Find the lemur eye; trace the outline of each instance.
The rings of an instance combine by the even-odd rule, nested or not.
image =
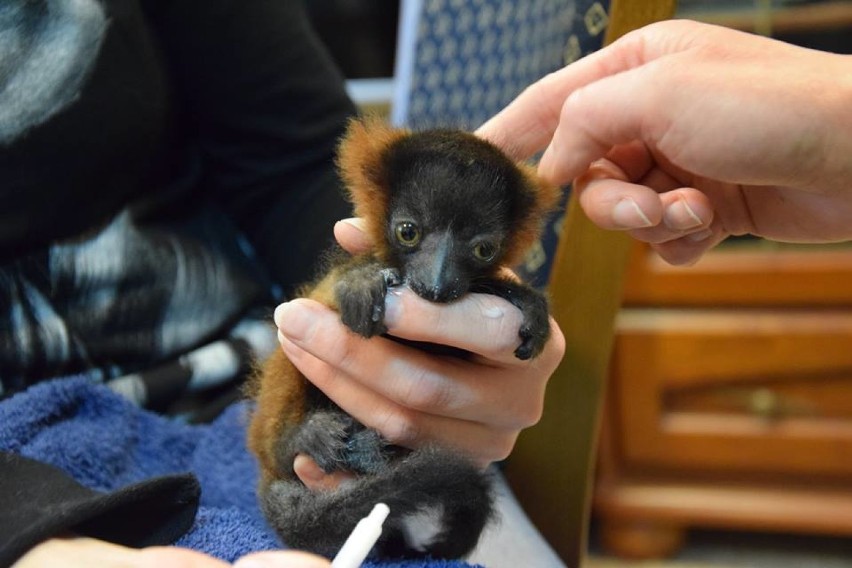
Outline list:
[[[419,243],[421,236],[420,231],[416,224],[409,222],[399,222],[395,228],[395,234],[398,242],[404,246],[409,247],[415,246]]]
[[[474,256],[481,261],[487,262],[493,260],[497,253],[497,246],[489,241],[484,241],[476,244],[473,249]]]

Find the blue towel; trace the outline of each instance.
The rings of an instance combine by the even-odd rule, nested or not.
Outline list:
[[[213,424],[191,425],[140,409],[105,387],[77,378],[41,383],[0,403],[0,450],[12,452],[59,467],[84,486],[101,491],[110,491],[157,476],[189,472],[196,475],[202,487],[200,506],[194,526],[174,544],[203,552],[230,562],[249,552],[283,548],[282,544],[266,523],[256,501],[255,490],[257,474],[256,464],[245,444],[245,430],[248,420],[249,402],[233,404]],[[368,563],[364,566],[401,567],[462,568],[470,566],[462,561],[423,560],[389,563]]]

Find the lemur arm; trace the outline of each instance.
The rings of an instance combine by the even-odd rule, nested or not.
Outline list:
[[[518,359],[525,360],[535,357],[540,354],[550,335],[550,328],[547,299],[542,293],[527,285],[520,282],[496,277],[476,280],[472,285],[471,292],[492,294],[507,300],[519,309],[522,313],[523,319],[519,332],[521,343],[514,353]]]
[[[386,333],[387,329],[384,323],[385,299],[389,287],[398,285],[401,280],[398,271],[372,255],[365,255],[353,259],[337,271],[333,288],[333,295],[343,323],[353,331],[367,338]]]

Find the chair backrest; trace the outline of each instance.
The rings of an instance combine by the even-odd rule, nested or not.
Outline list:
[[[391,123],[417,128],[447,126],[473,129],[498,112],[532,82],[601,46],[606,25],[605,5],[596,0],[527,0],[522,2],[507,0],[403,0],[398,35],[395,72],[396,90],[391,111]]]
[[[394,124],[416,128],[449,126],[473,129],[502,109],[527,85],[636,28],[673,15],[676,0],[437,0],[403,0],[400,26],[391,119]],[[567,339],[566,356],[549,383],[544,415],[539,425],[524,432],[506,466],[509,481],[532,520],[568,565],[578,567],[585,551],[600,409],[613,338],[615,317],[620,305],[624,270],[630,242],[623,234],[603,232],[590,223],[572,198],[565,213],[551,219],[543,238],[520,271],[534,283],[547,283],[553,313]]]
[[[402,0],[390,118],[393,124],[417,129],[446,126],[473,130],[507,105],[527,86],[548,74],[600,48],[603,43],[608,21],[607,2],[587,0]],[[518,270],[524,280],[542,288],[547,283],[565,211],[566,192],[561,206],[548,221],[540,241],[536,243]]]

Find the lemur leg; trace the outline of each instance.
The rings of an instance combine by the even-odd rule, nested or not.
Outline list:
[[[312,458],[322,470],[328,473],[336,471],[348,471],[359,474],[375,473],[386,467],[394,449],[385,442],[377,432],[367,429],[353,418],[335,406],[329,404],[326,408],[311,411],[306,415],[305,420],[280,441],[278,452],[278,463],[292,464],[297,454],[304,454]]]
[[[549,338],[550,329],[548,303],[544,295],[530,286],[519,282],[497,279],[477,280],[472,287],[471,292],[492,294],[505,299],[522,311],[523,319],[519,332],[521,343],[514,353],[517,358],[523,360],[533,358],[540,354]]]
[[[372,472],[386,463],[389,455],[395,451],[376,433],[368,430],[325,399],[292,364],[279,349],[263,365],[255,387],[257,404],[249,429],[249,446],[258,457],[263,481],[267,482],[274,478],[293,478],[292,464],[297,453],[306,453],[325,471],[346,470],[362,473]],[[368,337],[384,332],[384,303],[388,287],[400,284],[399,272],[387,268],[376,259],[368,257],[354,260],[339,267],[315,287],[310,297],[337,309],[343,322],[356,333]],[[305,409],[318,407],[307,401],[318,396],[327,401],[311,412]]]
[[[279,461],[279,442],[304,419],[307,386],[306,380],[280,350],[276,350],[267,360],[255,380],[255,391],[256,406],[248,428],[248,446],[258,458],[262,484],[268,484],[272,479],[293,477],[292,462],[286,464]]]

